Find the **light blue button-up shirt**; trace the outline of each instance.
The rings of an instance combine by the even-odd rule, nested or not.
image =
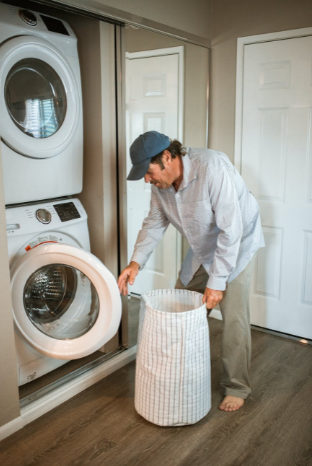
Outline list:
[[[262,231],[258,204],[247,188],[241,176],[225,154],[207,149],[200,149],[188,148],[186,156],[182,156],[183,166],[183,179],[177,192],[172,186],[167,189],[160,189],[152,185],[150,211],[144,221],[136,242],[131,260],[137,262],[142,269],[171,222],[188,241],[190,248],[183,263],[180,275],[180,279],[186,287],[202,263],[209,276],[207,287],[221,291],[244,270],[254,254],[259,248],[264,246],[264,240]]]

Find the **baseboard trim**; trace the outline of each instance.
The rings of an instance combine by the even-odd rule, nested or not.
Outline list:
[[[0,441],[11,435],[28,424],[71,398],[132,361],[136,358],[137,345],[113,357],[107,361],[63,385],[53,391],[21,408],[21,416],[6,424],[0,428]]]
[[[0,441],[13,434],[24,427],[24,422],[22,416],[19,416],[19,417],[15,419],[0,427]]]

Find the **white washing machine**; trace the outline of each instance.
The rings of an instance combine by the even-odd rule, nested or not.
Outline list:
[[[82,188],[83,148],[82,102],[80,71],[76,36],[68,24],[58,19],[32,11],[0,3],[0,129],[5,199],[5,205],[59,197],[80,193]]]
[[[66,199],[37,204],[6,208],[6,216],[11,278],[12,305],[14,318],[19,386],[51,371],[69,360],[81,358],[95,352],[116,334],[121,320],[121,299],[115,278],[102,262],[89,252],[89,237],[86,212],[78,199]]]

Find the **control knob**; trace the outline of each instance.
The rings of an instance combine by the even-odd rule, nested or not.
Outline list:
[[[36,26],[37,22],[37,18],[36,18],[35,14],[28,10],[27,10],[24,9],[19,11],[19,14],[22,20],[26,23],[31,26]]]
[[[50,212],[46,209],[38,209],[36,212],[36,217],[38,220],[39,221],[44,224],[49,224],[51,221],[52,217]]]

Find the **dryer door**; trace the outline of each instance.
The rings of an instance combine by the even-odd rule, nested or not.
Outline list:
[[[65,57],[51,44],[43,39],[31,36],[21,36],[5,42],[0,48],[0,93],[1,137],[8,146],[22,155],[34,158],[46,158],[55,156],[64,150],[71,141],[76,131],[79,118],[80,106],[80,98],[77,83],[71,67]]]
[[[121,301],[116,281],[110,271],[92,254],[82,249],[70,245],[49,243],[41,245],[29,251],[17,260],[11,271],[11,284],[13,311],[15,323],[26,340],[37,350],[47,356],[59,359],[77,359],[90,354],[97,350],[116,334],[121,320]]]

